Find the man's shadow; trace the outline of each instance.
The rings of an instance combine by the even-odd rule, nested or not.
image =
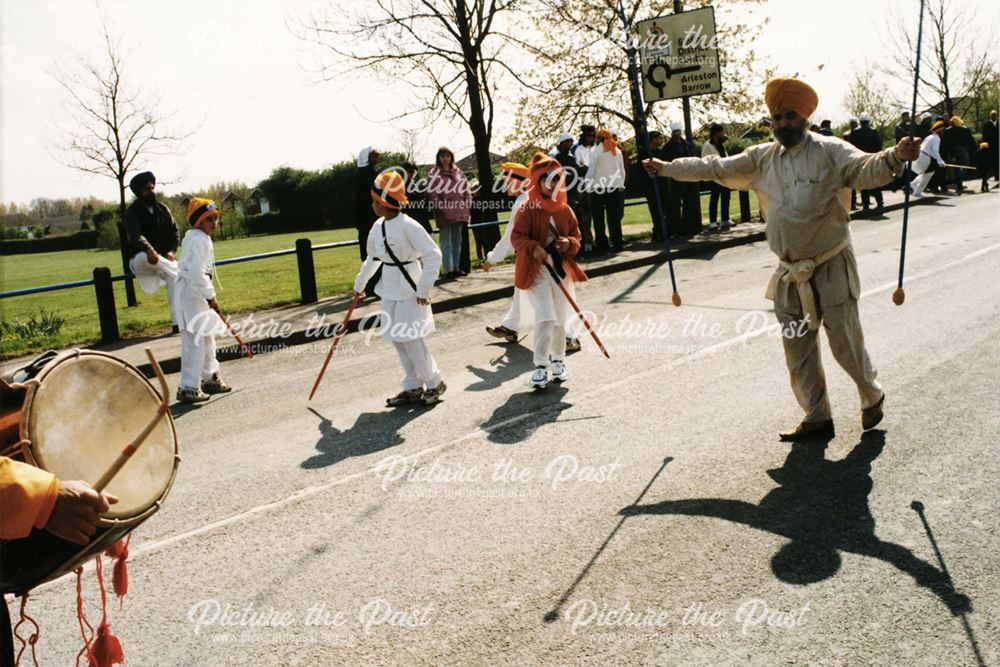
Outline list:
[[[363,456],[402,444],[404,440],[400,432],[405,425],[426,412],[430,408],[419,406],[416,407],[400,408],[373,413],[361,413],[349,429],[339,430],[333,426],[331,421],[312,408],[307,409],[319,418],[320,438],[316,444],[316,448],[319,452],[301,463],[300,467],[306,469],[315,469],[330,466],[352,457]]]
[[[934,592],[955,616],[972,610],[968,597],[956,591],[947,574],[915,556],[912,551],[900,545],[880,540],[875,534],[875,522],[868,505],[868,496],[872,489],[871,464],[880,455],[885,443],[885,431],[869,431],[864,434],[861,441],[842,461],[825,460],[826,442],[807,442],[794,444],[782,468],[769,470],[768,475],[781,486],[772,490],[756,505],[742,501],[712,498],[678,500],[626,507],[619,513],[625,515],[650,514],[704,516],[728,520],[786,537],[790,540],[771,559],[772,570],[779,579],[788,583],[802,585],[823,581],[835,575],[840,568],[842,551],[884,560],[912,577],[917,584]]]
[[[524,369],[531,367],[532,352],[519,344],[506,344],[500,356],[490,360],[488,368],[480,368],[470,365],[466,368],[479,379],[467,386],[465,391],[486,391],[498,388],[506,382],[524,374]]]
[[[488,433],[488,441],[500,444],[514,444],[524,441],[543,425],[555,422],[563,411],[573,405],[562,401],[568,390],[564,385],[552,383],[545,390],[515,393],[503,404],[497,408],[481,428]]]

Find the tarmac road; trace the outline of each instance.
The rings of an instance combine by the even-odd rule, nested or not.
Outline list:
[[[569,359],[570,381],[537,394],[529,391],[530,349],[492,343],[482,328],[499,321],[508,304],[487,304],[442,315],[429,342],[449,386],[443,403],[431,409],[393,410],[382,407],[402,377],[394,351],[378,338],[346,337],[314,401],[305,401],[326,350],[326,342],[225,364],[225,377],[237,390],[194,409],[173,409],[184,456],[176,482],[162,510],[134,533],[129,598],[108,613],[130,665],[973,665],[999,662],[997,487],[1000,243],[996,194],[957,197],[911,210],[905,306],[891,304],[898,263],[901,213],[852,225],[864,292],[860,307],[868,346],[888,396],[881,427],[863,436],[856,390],[822,343],[838,435],[826,446],[779,444],[776,434],[800,420],[764,289],[776,262],[763,242],[675,263],[684,307],[673,308],[666,266],[610,275],[578,288],[579,301],[595,313],[612,358],[605,361],[591,341]],[[42,625],[41,664],[70,665],[80,647],[72,577],[36,590],[29,606]],[[89,619],[99,619],[92,571],[85,580]]]

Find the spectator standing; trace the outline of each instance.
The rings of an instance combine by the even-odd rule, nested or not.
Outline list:
[[[470,185],[464,173],[455,165],[453,152],[448,147],[440,147],[436,155],[435,166],[429,170],[427,199],[439,230],[444,277],[454,279],[461,274],[460,267],[462,247],[462,236],[466,235],[472,201]]]
[[[882,141],[878,131],[871,127],[871,120],[868,113],[861,113],[859,117],[860,126],[851,132],[851,143],[860,150],[869,153],[879,153],[882,149]],[[861,195],[862,211],[867,214],[870,210],[871,199],[873,194],[876,202],[876,213],[881,214],[884,207],[883,193],[880,187],[869,190],[862,190]]]
[[[591,196],[588,190],[586,181],[590,155],[594,148],[596,140],[596,126],[585,124],[581,126],[581,134],[578,142],[570,149],[577,163],[577,188],[576,205],[572,207],[577,219],[583,242],[581,253],[585,255],[593,251],[592,216],[592,205]]]
[[[944,156],[946,160],[954,164],[966,166],[971,166],[973,157],[977,151],[977,146],[972,132],[965,126],[962,118],[956,115],[950,119],[950,126],[945,132],[945,137],[941,140],[948,145],[948,151]],[[964,179],[967,169],[954,169],[953,173],[956,184],[956,193],[961,195],[964,191]]]
[[[643,187],[643,191],[645,195],[652,222],[652,237],[654,241],[662,241],[662,233],[660,225],[660,213],[656,207],[656,197],[654,191],[654,182],[659,186],[660,203],[662,207],[667,201],[667,188],[666,179],[659,177],[650,177],[643,168],[641,176]],[[649,132],[650,150],[641,149],[638,155],[640,164],[650,157],[662,159],[662,148],[664,144],[664,138],[661,132],[653,130]],[[666,211],[662,211],[662,215],[666,215]]]
[[[998,131],[997,110],[992,110],[990,114],[990,120],[983,124],[982,133],[982,141],[988,144],[991,164],[990,172],[993,176],[995,181],[1000,180],[1000,174],[998,174],[998,162],[1000,162],[1000,158],[998,158]]]
[[[993,168],[995,168],[995,162],[993,159],[989,144],[984,141],[980,145],[976,158],[976,162],[981,180],[981,192],[985,193],[989,191],[989,186],[988,181]]]
[[[360,255],[360,259],[364,262],[367,258],[367,238],[376,218],[371,206],[371,190],[377,174],[376,167],[380,157],[379,152],[371,146],[367,146],[359,151],[355,181],[355,216]],[[381,266],[376,273],[364,288],[364,294],[372,299],[376,297],[374,288],[381,276]]]
[[[926,112],[921,116],[921,120],[915,129],[915,136],[922,139],[926,138],[930,134],[932,125],[932,115]]]
[[[825,119],[821,121],[819,133],[823,136],[835,136],[831,126],[832,124],[831,120]]]
[[[144,291],[151,294],[156,292],[162,284],[166,289],[168,302],[171,306],[171,319],[176,327],[177,318],[173,308],[173,294],[178,274],[178,269],[175,257],[179,242],[179,230],[168,208],[156,198],[155,190],[156,180],[153,173],[149,171],[134,175],[128,186],[136,198],[126,210],[124,218],[129,266]]]
[[[621,191],[624,190],[625,178],[624,152],[614,139],[611,132],[604,127],[595,132],[598,142],[590,153],[587,176],[593,212],[596,247],[597,252],[605,252],[610,249],[616,252],[623,248],[621,224],[622,214],[619,203]],[[607,232],[604,226],[607,220]]]
[[[721,229],[728,229],[734,225],[730,217],[730,189],[712,180],[710,184],[711,190],[709,208],[709,215],[710,223],[708,228],[710,232],[718,231],[720,227],[718,221],[721,201]],[[711,125],[709,139],[702,146],[702,157],[716,156],[721,159],[729,156],[723,142],[728,138],[722,125],[718,123]]]
[[[679,227],[683,232],[685,236],[692,236],[701,232],[701,221],[700,200],[697,183],[686,183],[670,179],[670,191],[676,201],[671,204],[679,214]],[[667,161],[672,161],[679,158],[695,156],[693,147],[684,137],[682,133],[682,126],[680,122],[673,122],[671,126],[671,137],[664,147],[664,151]]]
[[[908,137],[911,129],[916,129],[910,119],[910,112],[903,112],[900,118],[900,122],[895,126],[894,133],[894,139],[897,143],[904,137]],[[914,130],[914,136],[918,136],[916,132]]]
[[[853,132],[859,127],[859,120],[855,117],[851,116],[849,119],[849,129],[842,135],[843,140],[854,146]],[[857,192],[852,189],[851,196],[850,210],[854,211],[858,209]]]

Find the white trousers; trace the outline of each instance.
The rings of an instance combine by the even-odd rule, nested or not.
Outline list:
[[[855,382],[857,387],[862,409],[873,406],[883,395],[882,388],[876,379],[877,372],[866,351],[858,311],[857,299],[849,298],[836,306],[822,308],[821,317],[834,358]],[[814,422],[830,419],[832,415],[826,387],[824,371],[822,364],[817,330],[806,329],[802,336],[782,337],[793,392],[805,414],[805,421]],[[776,312],[777,319],[784,326],[794,326],[801,316],[789,313]]]
[[[565,323],[573,313],[572,308],[560,289],[545,271],[540,271],[533,284],[525,293],[529,300],[535,316],[533,348],[534,365],[547,367],[551,360],[565,360],[566,332]],[[565,279],[561,282],[571,294],[575,294],[572,280]]]
[[[209,380],[219,369],[219,364],[216,358],[216,344],[214,336],[200,336],[182,328],[180,332],[182,346],[181,355],[181,377],[180,386],[184,388],[200,388],[202,380]]]
[[[522,297],[521,290],[515,287],[512,304],[508,312],[500,325],[516,332],[521,330],[521,299]]]
[[[423,338],[419,338],[408,342],[393,342],[394,346],[398,355],[405,374],[402,384],[403,391],[408,391],[420,388],[432,388],[438,386],[442,379],[438,367]]]
[[[150,264],[146,252],[139,252],[130,261],[130,267],[144,291],[150,294],[154,294],[162,284],[166,287],[167,299],[171,313],[171,320],[174,325],[178,323],[174,308],[174,299],[173,295],[178,277],[178,266],[176,261],[169,260],[162,256],[156,264]]]
[[[922,195],[925,189],[936,172],[925,172],[914,178],[911,184],[912,194],[917,196]]]

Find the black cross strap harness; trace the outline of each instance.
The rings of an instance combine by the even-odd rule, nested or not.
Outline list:
[[[386,220],[383,218],[381,228],[384,244],[387,252],[393,262],[385,262],[383,259],[383,265],[393,266],[397,267],[401,272],[403,276],[415,292],[417,292],[417,287],[413,279],[405,268],[406,265],[413,263],[413,261],[401,262],[391,248],[388,242],[386,231]]]

